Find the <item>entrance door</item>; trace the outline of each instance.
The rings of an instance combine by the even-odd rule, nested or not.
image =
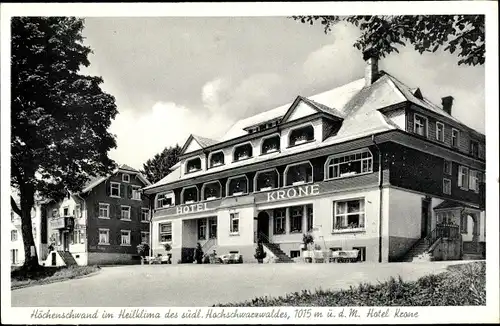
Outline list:
[[[63,232],[63,250],[65,251],[69,251],[69,232]]]
[[[51,264],[52,266],[56,266],[56,253],[54,252],[52,252],[51,257]]]
[[[421,238],[425,238],[428,234],[429,222],[430,210],[429,212],[430,204],[430,200],[426,198],[422,200],[421,217]]]
[[[257,233],[258,239],[259,239],[263,242],[268,242],[269,232],[269,216],[267,212],[265,211],[260,211],[257,218],[258,219],[257,224]]]

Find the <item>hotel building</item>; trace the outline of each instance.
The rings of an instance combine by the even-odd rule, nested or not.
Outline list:
[[[480,256],[484,254],[485,232],[484,191],[485,153],[485,136],[459,121],[452,113],[453,96],[443,96],[441,106],[428,100],[419,88],[410,88],[389,73],[378,70],[377,60],[367,56],[364,78],[310,97],[297,96],[292,103],[238,121],[218,140],[191,135],[183,147],[180,160],[162,180],[143,189],[153,204],[152,247],[154,255],[165,254],[164,244],[170,243],[173,263],[187,261],[197,243],[202,244],[204,252],[215,250],[220,254],[239,251],[245,262],[256,262],[254,256],[257,239],[261,239],[269,256],[294,258],[300,256],[303,234],[310,232],[322,250],[359,250],[359,260],[377,262],[410,260],[427,251],[436,259],[461,259],[467,255]]]

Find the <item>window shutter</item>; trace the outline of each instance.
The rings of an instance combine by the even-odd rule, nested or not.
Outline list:
[[[460,166],[458,170],[458,186],[461,187],[462,187],[463,181],[462,167]]]
[[[127,198],[130,198],[128,199],[132,198],[132,193],[133,189],[131,185],[130,185],[128,186],[127,187]]]
[[[95,217],[97,218],[99,215],[99,204],[97,201],[95,204]]]
[[[107,181],[103,184],[105,185],[106,195],[109,196],[110,196],[111,193],[110,186],[111,188],[111,184]]]
[[[120,197],[125,198],[126,198],[126,189],[124,184],[120,183]]]

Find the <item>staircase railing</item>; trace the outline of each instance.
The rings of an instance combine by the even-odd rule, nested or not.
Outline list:
[[[459,226],[454,224],[438,224],[425,238],[426,243],[430,247],[428,251],[432,251],[435,247],[434,244],[439,240],[446,238],[450,240],[460,240],[460,233]]]
[[[272,243],[272,242],[269,237],[265,234],[261,232],[258,232],[257,237],[257,242],[260,242],[258,241],[265,243]]]
[[[209,238],[204,244],[202,247],[202,251],[205,253],[207,253],[216,243],[216,238]]]

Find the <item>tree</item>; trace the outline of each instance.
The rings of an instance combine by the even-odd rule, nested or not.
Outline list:
[[[35,195],[58,200],[64,196],[65,191],[78,192],[91,177],[108,173],[115,168],[115,164],[108,156],[108,151],[116,146],[115,138],[107,130],[117,113],[114,97],[103,92],[99,86],[103,81],[101,77],[83,75],[79,73],[80,66],[90,66],[88,56],[92,50],[83,44],[83,37],[81,33],[84,27],[84,20],[71,17],[14,17],[11,22],[12,33],[11,48],[11,126],[11,185],[19,192],[20,208],[11,196],[11,208],[21,216],[26,269],[39,267],[37,254],[31,256],[31,249],[34,245],[30,215]]]
[[[425,52],[434,52],[441,48],[453,54],[457,52],[459,58],[458,65],[483,65],[485,61],[485,15],[415,15],[413,16],[292,16],[291,18],[304,23],[308,23],[312,25],[316,22],[320,22],[324,27],[324,33],[331,32],[331,27],[341,21],[346,21],[360,28],[362,33],[353,46],[362,51],[371,49],[376,57],[382,57],[393,52],[399,52],[395,45],[404,45],[408,42],[421,54]]]
[[[179,156],[181,152],[181,149],[178,144],[174,147],[168,147],[164,149],[161,153],[155,155],[153,158],[148,160],[143,166],[143,170],[141,171],[147,178],[150,182],[155,183],[159,181],[166,176],[172,171],[168,170],[179,161]]]

